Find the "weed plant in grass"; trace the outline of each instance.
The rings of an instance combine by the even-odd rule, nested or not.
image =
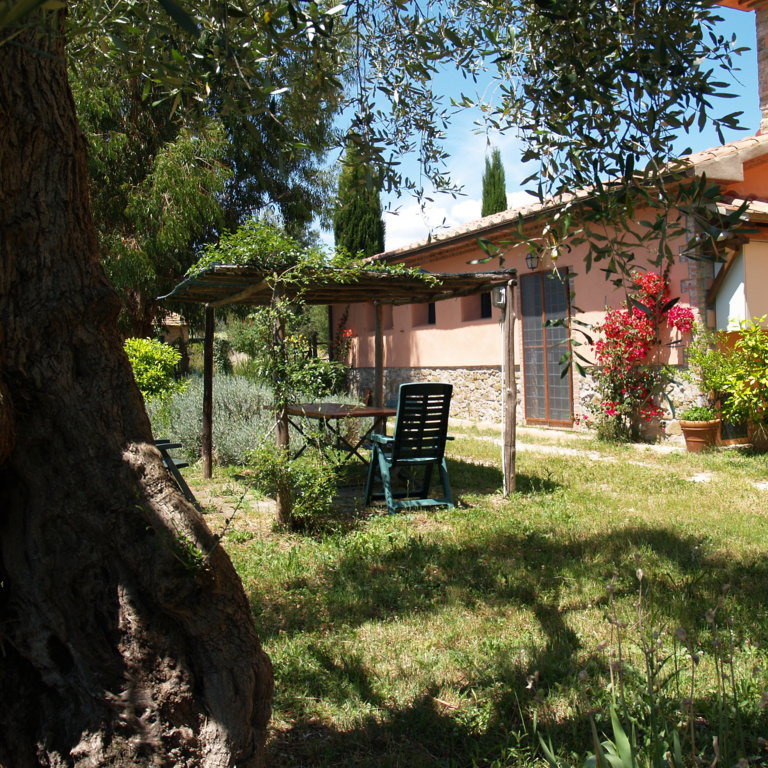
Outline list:
[[[340,533],[318,536],[262,532],[225,541],[252,602],[257,627],[276,668],[276,693],[271,754],[272,766],[507,768],[545,765],[542,738],[561,766],[581,766],[596,740],[616,740],[611,707],[634,746],[635,765],[657,765],[660,747],[673,749],[676,733],[685,765],[733,765],[742,757],[755,764],[765,760],[768,621],[765,598],[768,587],[766,520],[768,492],[757,486],[767,476],[765,458],[738,451],[704,455],[662,455],[625,448],[605,450],[600,461],[581,456],[520,452],[517,495],[507,501],[502,497],[497,445],[465,435],[450,445],[449,471],[459,502],[457,509],[355,519]],[[706,473],[708,482],[691,481]]]

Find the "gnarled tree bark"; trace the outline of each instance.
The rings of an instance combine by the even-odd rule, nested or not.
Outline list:
[[[116,328],[117,301],[99,266],[87,195],[85,142],[79,131],[67,79],[62,34],[31,25],[0,50],[0,764],[8,768],[35,766],[260,766],[272,690],[272,668],[256,637],[247,600],[231,563],[202,520],[171,483],[154,448],[149,424]]]

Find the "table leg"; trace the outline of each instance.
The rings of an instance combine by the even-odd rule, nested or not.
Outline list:
[[[294,460],[300,457],[306,449],[308,443],[308,439],[302,427],[298,424],[292,421],[289,416],[288,422],[304,439],[304,443],[302,446],[292,457]]]
[[[370,461],[360,454],[359,449],[370,437],[373,432],[377,431],[377,422],[374,422],[368,430],[362,435],[354,446],[344,439],[344,442],[347,447],[348,455],[342,463],[342,464],[349,460],[355,455],[360,460],[363,465],[367,465]],[[386,421],[384,423],[386,427]]]

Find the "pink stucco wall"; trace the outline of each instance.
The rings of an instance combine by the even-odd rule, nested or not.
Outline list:
[[[756,240],[744,245],[745,273],[746,303],[748,319],[757,318],[768,316],[768,237],[764,240]]]
[[[498,364],[500,354],[499,341],[499,311],[494,308],[494,316],[490,319],[462,322],[460,300],[449,300],[436,304],[436,325],[413,325],[413,306],[393,307],[393,328],[383,331],[385,366],[396,367],[439,367],[459,365],[466,366]],[[365,309],[356,304],[351,308],[347,326],[354,331],[353,357],[352,364],[358,367],[371,367],[374,363],[374,328],[367,327],[364,321],[366,314]]]
[[[491,319],[464,319],[473,302],[479,304],[479,297],[466,297],[436,303],[435,325],[413,324],[423,310],[414,305],[394,307],[392,311],[392,327],[384,331],[384,363],[386,367],[461,367],[498,365],[501,359],[500,310],[493,308]],[[558,258],[557,266],[573,273],[572,315],[582,322],[593,324],[601,321],[605,307],[618,307],[624,299],[624,293],[612,285],[600,270],[602,264],[594,265],[589,273],[585,268],[586,246],[580,244]],[[469,265],[468,261],[482,255],[479,247],[470,243],[457,253],[451,253],[451,243],[405,263],[434,272],[457,272],[480,271],[497,268],[497,264]],[[370,305],[351,305],[346,326],[353,331],[352,357],[350,362],[356,367],[372,367],[374,363],[374,338],[373,313]],[[677,261],[670,270],[670,285],[673,296],[681,296],[681,305],[687,305],[686,282],[689,276],[687,263]],[[530,272],[524,261],[525,251],[519,247],[506,252],[504,268],[515,267],[521,275]],[[638,258],[638,266],[655,272],[647,259]],[[678,362],[680,351],[670,350],[670,356],[664,362]],[[518,322],[516,344],[521,345],[521,326]],[[551,270],[554,264],[547,262],[537,268]],[[516,310],[520,313],[519,294],[516,290]],[[338,308],[334,317],[338,317],[342,308]]]
[[[385,309],[384,340],[384,365],[396,380],[428,380],[432,374],[455,381],[465,402],[481,398],[479,382],[496,381],[484,397],[499,398],[498,368],[502,359],[500,311],[494,308],[490,319],[479,319],[480,297],[470,297],[437,303],[434,324],[426,324],[425,304]],[[515,268],[521,277],[531,273],[525,263],[525,248],[504,245],[515,238],[518,212],[526,218],[522,224],[530,237],[536,237],[554,214],[554,206],[543,210],[535,206],[517,211],[504,212],[467,225],[434,240],[384,255],[383,258],[437,273],[479,271],[499,268],[494,262],[472,266],[469,261],[484,256],[476,240],[481,235],[505,250],[505,268]],[[532,341],[523,365],[523,320],[516,324],[515,347],[523,417],[530,423],[569,425],[565,389],[570,388],[570,417],[582,415],[595,395],[594,382],[573,372],[567,381],[552,378],[554,345],[543,355],[540,338]],[[719,185],[725,204],[735,197],[755,201],[749,225],[764,226],[765,193],[768,188],[768,146],[762,136],[750,138],[700,153],[691,161],[695,172],[704,172]],[[558,267],[571,275],[571,312],[573,337],[579,341],[578,328],[599,325],[607,307],[621,307],[626,295],[607,280],[599,262],[586,271],[587,246],[562,247],[555,266],[550,260],[538,265],[536,272],[547,273]],[[712,262],[689,260],[677,255],[668,272],[670,292],[684,306],[691,306],[698,319],[707,321],[705,308],[719,289]],[[374,314],[372,305],[351,306],[346,324],[353,332],[350,364],[360,369],[360,381],[374,365]],[[766,305],[763,296],[768,270],[764,265],[765,231],[745,248],[754,265],[747,290],[755,307]],[[682,364],[685,343],[664,346],[651,362]],[[659,271],[651,263],[652,254],[635,247],[635,266],[641,271]],[[680,254],[684,245],[683,238],[670,244],[671,253]],[[691,395],[682,389],[673,395],[687,405]],[[654,219],[655,213],[637,210],[637,220]],[[584,344],[577,350],[590,362],[590,345]],[[685,342],[674,330],[664,342]],[[520,292],[515,290],[515,309],[521,317]],[[334,317],[338,320],[345,308],[337,306]],[[604,231],[607,240],[616,240],[615,233]],[[734,243],[729,241],[727,255],[733,253]]]
[[[744,177],[743,181],[733,182],[728,183],[726,193],[740,198],[749,199],[755,197],[756,191],[763,191],[760,197],[764,198],[768,188],[768,161],[764,158],[759,158],[751,163],[745,164],[743,168],[743,173]]]

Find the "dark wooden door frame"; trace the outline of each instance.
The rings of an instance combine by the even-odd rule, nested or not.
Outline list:
[[[525,336],[525,317],[523,309],[523,282],[526,277],[541,276],[540,282],[541,288],[541,313],[543,336],[543,372],[545,407],[545,412],[549,415],[550,411],[549,402],[549,375],[547,355],[547,337],[546,314],[544,296],[544,281],[551,272],[550,270],[540,270],[519,276],[519,290],[521,334],[521,382],[523,386],[523,404],[526,423],[550,426],[563,426],[572,427],[574,420],[574,391],[572,369],[567,374],[569,385],[570,415],[568,420],[532,417],[528,416],[528,399],[525,384],[526,349]],[[566,281],[566,316],[570,320],[571,312],[570,291],[567,287],[568,283]],[[568,274],[567,266],[560,271]]]

